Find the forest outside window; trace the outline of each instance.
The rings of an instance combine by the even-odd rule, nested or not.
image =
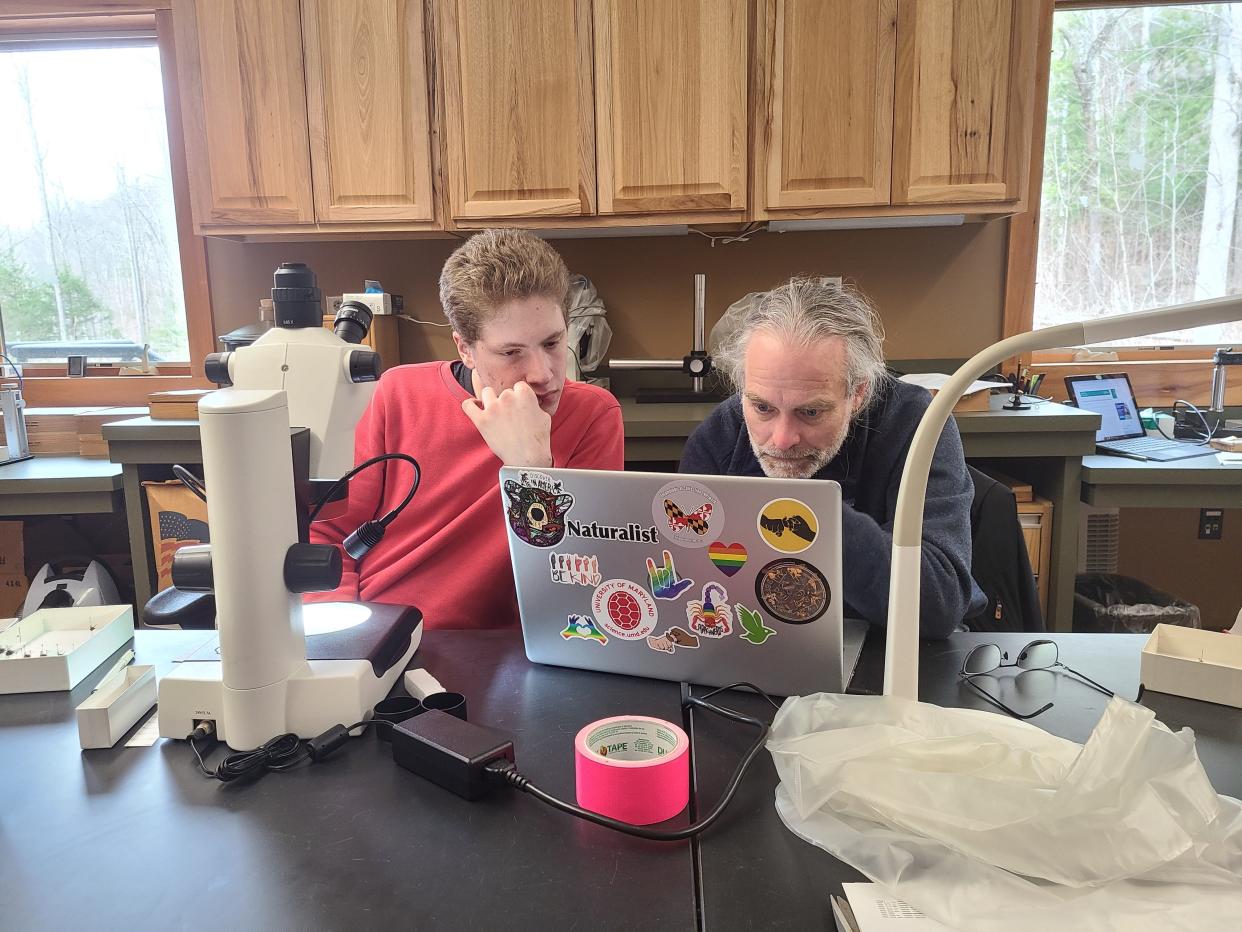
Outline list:
[[[152,391],[201,382],[201,366],[191,363],[210,350],[210,320],[202,245],[177,218],[185,213],[184,166],[172,63],[171,32],[157,14],[121,18],[145,24],[118,31],[109,17],[76,17],[73,31],[57,32],[64,20],[0,20],[0,123],[7,131],[0,152],[0,341],[9,360],[24,371],[28,404],[136,403]],[[69,378],[69,360],[85,356],[87,380]]]
[[[1095,9],[1058,9],[1054,15],[1033,325],[1043,327],[1242,292],[1242,210],[1238,209],[1242,144],[1242,2],[1184,5],[1164,3]],[[1189,348],[1242,345],[1242,322],[1120,342],[1134,346],[1186,348],[1185,356],[1209,355]],[[1143,356],[1132,350],[1119,350],[1119,356]]]

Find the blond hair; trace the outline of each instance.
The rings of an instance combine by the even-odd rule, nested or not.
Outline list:
[[[476,343],[482,324],[502,305],[511,300],[532,297],[545,297],[555,302],[564,314],[569,285],[569,273],[562,258],[551,246],[528,231],[513,229],[487,229],[473,236],[454,251],[444,265],[439,282],[440,298],[443,310],[453,328],[467,344]]]

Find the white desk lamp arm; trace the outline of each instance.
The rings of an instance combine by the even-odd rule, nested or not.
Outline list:
[[[895,511],[887,625],[884,693],[917,700],[922,528],[924,507],[931,464],[940,435],[963,391],[976,379],[1005,360],[1021,353],[1066,346],[1082,346],[1137,336],[1222,323],[1242,319],[1242,296],[1238,295],[1037,330],[1010,337],[982,350],[955,372],[930,403],[914,435],[902,475]]]

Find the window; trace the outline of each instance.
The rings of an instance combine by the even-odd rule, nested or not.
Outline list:
[[[1239,172],[1242,135],[1242,2],[1190,5],[1152,4],[1120,8],[1061,10],[1054,13],[1034,315],[1036,328],[1242,292],[1242,212],[1239,208]],[[1242,345],[1242,322],[1120,342],[1136,345]]]
[[[0,52],[0,124],[7,128],[5,145],[0,147],[0,174],[4,188],[0,227],[0,317],[7,354],[17,362],[64,361],[69,354],[87,355],[89,362],[141,363],[143,346],[149,344],[152,360],[188,361],[189,355],[158,50],[153,37],[142,45]]]

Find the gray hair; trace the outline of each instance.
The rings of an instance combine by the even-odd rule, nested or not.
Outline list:
[[[865,407],[886,375],[882,346],[884,335],[882,323],[872,304],[855,286],[817,277],[795,277],[786,283],[756,296],[749,308],[742,312],[737,327],[723,339],[713,359],[714,364],[737,390],[744,388],[744,360],[751,336],[760,330],[795,346],[804,348],[828,337],[841,337],[845,344],[847,390],[852,393],[861,389],[862,401],[859,410]]]

